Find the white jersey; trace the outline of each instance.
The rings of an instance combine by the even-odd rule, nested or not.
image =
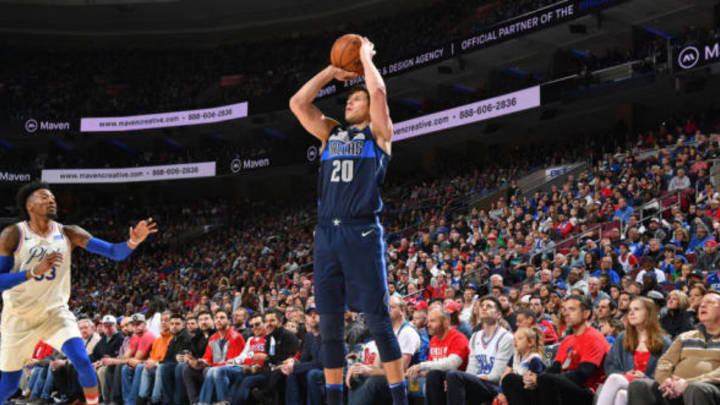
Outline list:
[[[468,367],[466,371],[472,374],[488,376],[488,379],[494,383],[498,382],[510,359],[513,353],[514,345],[514,340],[511,332],[499,326],[495,330],[492,336],[486,337],[484,331],[475,332],[471,337],[469,344],[470,351]]]
[[[3,324],[7,316],[20,317],[34,316],[56,308],[66,308],[70,297],[71,275],[71,242],[63,232],[63,226],[51,220],[49,233],[45,236],[39,235],[32,231],[27,222],[16,223],[19,231],[19,238],[18,245],[14,254],[14,265],[11,272],[29,271],[49,253],[54,251],[62,254],[63,258],[62,264],[52,269],[43,275],[31,279],[13,288],[3,292]]]

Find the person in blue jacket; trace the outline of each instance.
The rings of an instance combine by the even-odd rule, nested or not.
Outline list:
[[[662,329],[658,321],[658,315],[655,303],[651,299],[644,297],[638,297],[630,302],[627,318],[627,329],[617,337],[604,361],[604,367],[605,373],[608,377],[598,395],[597,405],[610,405],[627,404],[627,389],[631,380],[643,378],[653,378],[658,360],[670,345],[671,341]]]

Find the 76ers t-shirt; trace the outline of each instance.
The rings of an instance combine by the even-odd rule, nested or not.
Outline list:
[[[581,385],[589,389],[594,392],[600,384],[604,382],[605,376],[603,366],[604,357],[609,351],[609,345],[603,334],[592,327],[588,327],[581,335],[573,334],[565,338],[560,345],[555,360],[561,364],[562,372],[574,370],[582,363],[590,363],[597,366],[596,372]]]
[[[433,336],[431,340],[430,339],[428,361],[440,360],[445,358],[452,354],[458,355],[462,359],[462,363],[458,370],[464,371],[467,367],[469,352],[469,343],[467,337],[452,327],[442,341],[437,336]]]

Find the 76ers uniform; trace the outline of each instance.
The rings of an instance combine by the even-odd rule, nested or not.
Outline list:
[[[34,233],[26,222],[16,224],[19,231],[18,245],[14,253],[14,265],[10,272],[29,271],[48,254],[54,251],[62,254],[62,263],[44,274],[3,292],[3,307],[0,331],[2,338],[0,342],[0,371],[18,371],[29,360],[38,341],[43,341],[59,350],[66,341],[72,338],[81,337],[75,317],[67,306],[70,295],[71,273],[71,242],[64,234],[62,225],[56,222],[50,222],[50,232],[45,236]]]
[[[383,208],[380,192],[385,176],[390,156],[377,145],[369,126],[363,129],[347,128],[338,125],[332,129],[322,152],[318,180],[318,225],[316,229],[314,249],[314,265],[316,288],[320,293],[315,296],[319,313],[343,313],[347,304],[352,311],[376,314],[386,312],[388,307],[384,231],[377,216]]]

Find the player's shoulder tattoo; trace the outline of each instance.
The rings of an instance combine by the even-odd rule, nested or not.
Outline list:
[[[17,225],[13,224],[4,228],[0,234],[0,254],[4,255],[8,255],[12,254],[17,247],[19,242],[20,232]]]

